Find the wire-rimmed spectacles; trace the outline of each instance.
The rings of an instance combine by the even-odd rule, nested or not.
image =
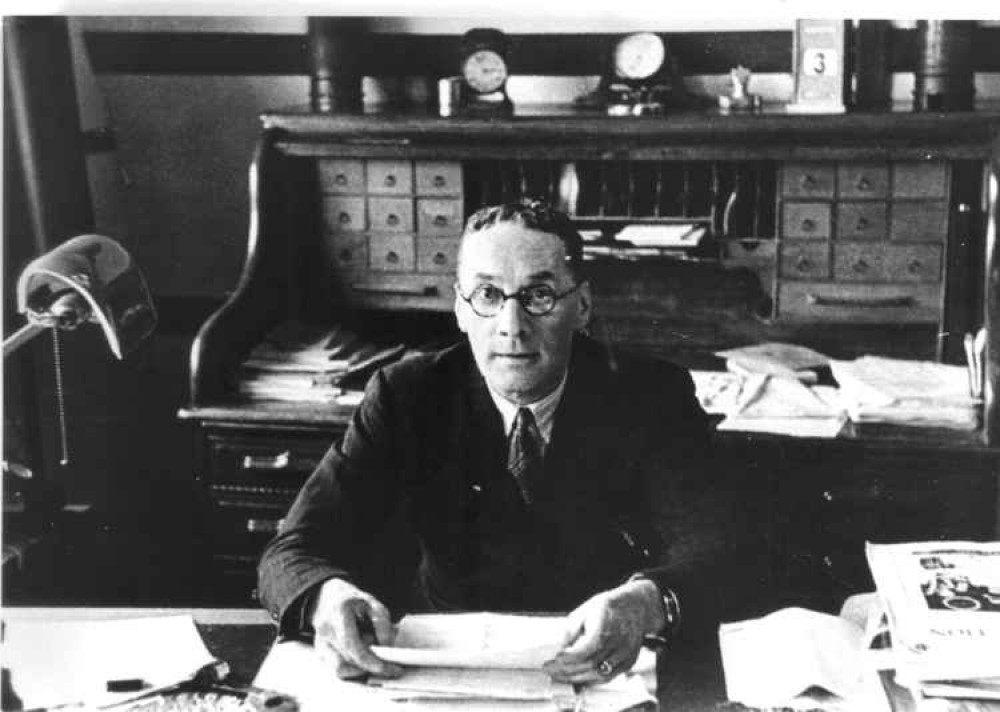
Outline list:
[[[559,293],[551,285],[537,285],[524,287],[509,294],[493,284],[486,283],[478,285],[469,295],[463,294],[456,283],[456,294],[469,304],[474,313],[481,317],[492,317],[499,313],[508,299],[515,299],[528,315],[542,316],[551,312],[559,301],[579,289],[582,283],[578,283],[566,291]]]

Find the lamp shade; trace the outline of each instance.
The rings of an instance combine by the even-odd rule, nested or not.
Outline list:
[[[30,322],[47,327],[70,329],[86,322],[94,322],[100,325],[112,352],[119,360],[129,353],[151,333],[156,323],[156,313],[144,278],[126,250],[113,240],[101,235],[90,234],[76,236],[29,263],[20,276],[17,287],[18,312],[25,313]]]

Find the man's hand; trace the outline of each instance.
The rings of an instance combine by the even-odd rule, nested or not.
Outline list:
[[[308,614],[315,633],[314,646],[322,658],[333,663],[336,673],[341,678],[358,677],[368,673],[384,677],[400,677],[402,669],[375,656],[369,646],[373,644],[390,645],[395,637],[388,609],[373,596],[342,579],[331,579],[324,582],[314,600],[314,608]]]
[[[569,615],[564,647],[555,657],[544,665],[544,669],[555,681],[573,683],[602,682],[631,668],[637,658],[645,635],[660,631],[665,624],[663,606],[659,590],[652,581],[640,579],[600,593],[589,599]]]

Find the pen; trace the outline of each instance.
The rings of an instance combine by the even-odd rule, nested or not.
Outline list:
[[[969,332],[964,335],[963,343],[967,364],[970,396],[974,398],[978,396],[976,378],[977,374],[975,348],[975,337]]]

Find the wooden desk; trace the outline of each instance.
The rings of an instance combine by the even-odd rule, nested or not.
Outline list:
[[[234,684],[250,684],[275,641],[276,629],[266,612],[261,609],[209,608],[7,608],[1,610],[4,621],[85,619],[94,620],[161,615],[191,614],[210,652],[231,666],[230,682]],[[661,656],[658,667],[659,710],[691,712],[746,712],[746,706],[726,701],[724,678],[716,640],[706,641],[702,645],[675,650],[672,654]],[[886,685],[894,712],[915,712],[914,700],[886,679]],[[953,702],[941,712],[999,712],[1000,704],[970,702]]]

